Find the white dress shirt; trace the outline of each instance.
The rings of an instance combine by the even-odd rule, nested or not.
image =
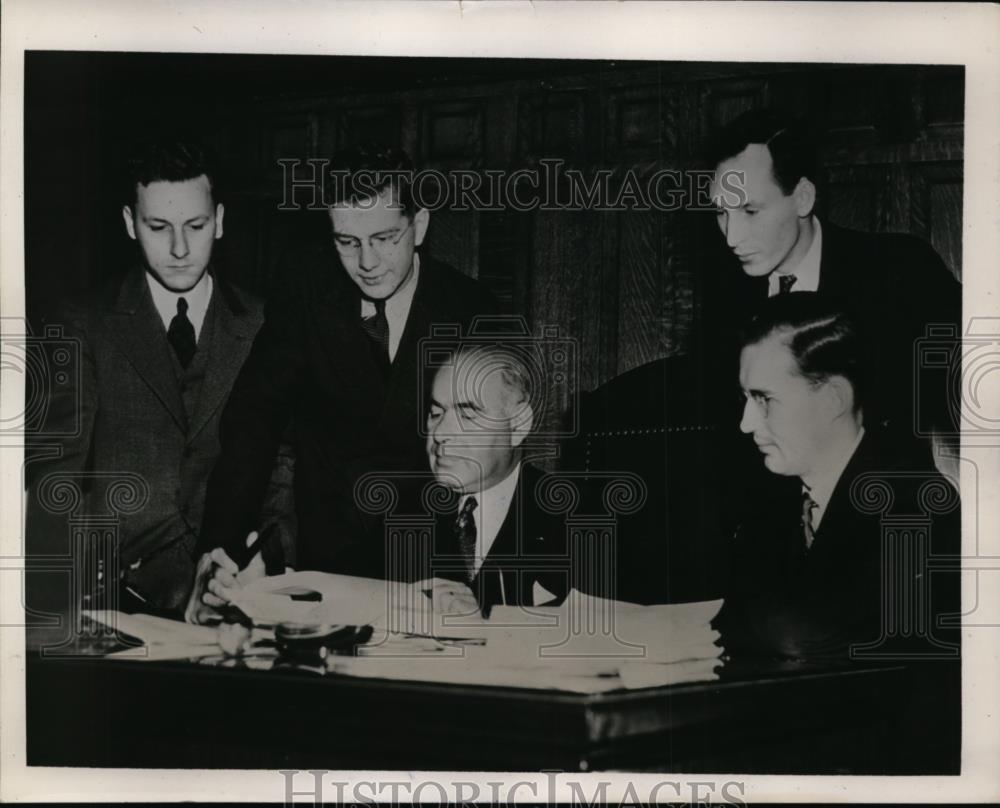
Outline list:
[[[390,362],[394,360],[403,334],[417,284],[419,273],[419,254],[413,253],[413,270],[404,284],[396,290],[394,294],[386,300],[386,307],[385,311],[389,332],[389,340],[388,347]],[[361,305],[361,318],[367,319],[375,315],[376,311],[374,303],[368,299],[362,298]]]
[[[169,329],[170,323],[178,313],[178,299],[184,298],[188,305],[187,316],[194,328],[196,341],[199,337],[213,291],[214,284],[211,276],[207,271],[192,289],[180,293],[169,290],[157,281],[147,271],[146,276],[154,304],[164,324],[165,329]]]
[[[862,427],[850,448],[842,457],[838,458],[838,462],[830,468],[829,472],[813,482],[811,486],[803,485],[803,491],[807,491],[812,500],[816,503],[816,507],[812,509],[812,524],[814,531],[819,529],[820,524],[833,492],[846,467],[857,450],[866,430]]]
[[[459,514],[469,496],[474,496],[478,504],[473,513],[477,533],[474,569],[478,573],[490,551],[507,516],[519,480],[520,464],[519,462],[509,475],[500,482],[485,491],[468,494],[462,497],[459,504]]]
[[[782,273],[778,271],[770,272],[769,281],[768,296],[772,297],[779,293],[779,279],[783,274],[792,274],[797,278],[789,291],[794,292],[815,292],[819,288],[822,241],[822,230],[818,219],[814,216],[812,220],[813,230],[813,239],[809,249],[806,254],[797,266],[788,269],[787,273]]]

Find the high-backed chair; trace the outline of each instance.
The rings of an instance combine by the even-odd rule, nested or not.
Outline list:
[[[721,597],[729,574],[728,545],[745,491],[743,466],[750,461],[747,438],[739,434],[736,380],[719,380],[719,370],[684,356],[658,360],[627,372],[579,398],[579,434],[564,447],[562,468],[583,473],[586,506],[597,514],[607,507],[600,498],[607,476],[619,472],[637,475],[645,482],[646,499],[634,513],[615,516],[614,575],[609,577],[612,590],[593,593],[635,602],[664,604]]]

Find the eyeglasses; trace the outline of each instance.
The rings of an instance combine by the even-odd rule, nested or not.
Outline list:
[[[395,232],[379,233],[367,238],[368,246],[381,258],[385,258],[392,254],[405,234],[413,224],[412,219],[403,229]],[[361,240],[353,236],[335,234],[334,239],[337,250],[341,256],[355,257],[360,254],[362,246]]]

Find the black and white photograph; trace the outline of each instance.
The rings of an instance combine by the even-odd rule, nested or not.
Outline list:
[[[346,3],[3,4],[2,464],[4,800],[620,804],[999,799],[1000,563],[995,496],[1000,467],[998,229],[998,7],[984,4]]]

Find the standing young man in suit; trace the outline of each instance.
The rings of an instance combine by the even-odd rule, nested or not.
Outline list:
[[[281,437],[291,422],[296,465],[294,487],[298,526],[295,567],[359,575],[369,570],[373,542],[379,542],[375,520],[362,513],[355,501],[355,484],[365,473],[418,471],[427,467],[419,428],[425,406],[421,398],[419,340],[430,336],[434,324],[468,328],[475,315],[495,313],[495,302],[485,287],[448,266],[415,252],[424,240],[432,214],[416,205],[412,192],[412,165],[404,153],[367,143],[337,155],[332,164],[331,233],[283,277],[280,290],[268,303],[265,322],[237,384],[223,423],[223,454],[211,479],[200,551],[203,555],[187,616],[195,620],[202,605],[216,606],[225,601],[228,589],[264,572],[262,554],[249,558],[245,536],[259,528],[261,495]]]
[[[921,627],[925,635],[909,638],[945,651],[934,617],[958,611],[957,570],[951,577],[932,575],[924,562],[932,555],[953,555],[960,549],[958,496],[929,463],[919,466],[885,442],[881,429],[868,423],[866,351],[852,319],[815,294],[795,294],[768,299],[743,335],[739,381],[746,399],[740,429],[750,435],[770,475],[770,483],[757,492],[754,510],[746,515],[735,539],[733,578],[719,622],[727,649],[794,657],[847,655],[857,645],[900,635],[900,623]],[[890,598],[901,593],[917,593],[916,600],[900,603]]]
[[[721,130],[710,145],[709,162],[715,172],[711,191],[719,228],[732,255],[728,264],[707,281],[703,334],[731,356],[738,329],[767,298],[791,292],[817,291],[856,317],[879,371],[868,399],[869,422],[887,424],[904,443],[915,442],[915,391],[919,396],[923,423],[945,433],[955,430],[944,383],[921,380],[914,345],[930,325],[959,327],[961,320],[961,287],[933,249],[914,237],[897,234],[871,234],[840,228],[815,216],[817,169],[816,146],[799,123],[772,110],[755,110],[745,113]]]
[[[552,568],[565,553],[565,529],[562,521],[541,509],[536,500],[536,487],[543,473],[523,461],[524,443],[531,431],[534,417],[533,394],[538,387],[526,365],[515,352],[492,345],[460,347],[434,376],[427,419],[426,451],[437,482],[450,491],[452,508],[445,508],[436,528],[436,556],[457,559],[453,569],[437,571],[441,577],[453,578],[468,587],[478,609],[486,614],[495,605],[543,605],[560,601],[567,593],[568,571],[557,571]]]
[[[262,306],[248,294],[229,284],[212,270],[213,247],[223,234],[224,208],[217,195],[216,175],[205,153],[192,143],[154,143],[130,162],[129,196],[122,209],[125,231],[138,246],[141,260],[121,278],[103,286],[83,302],[69,304],[58,320],[70,338],[79,341],[81,361],[79,386],[64,389],[50,401],[52,423],[80,421],[79,433],[60,442],[58,457],[39,463],[32,475],[42,485],[55,474],[77,475],[90,498],[85,513],[104,514],[108,474],[140,478],[149,497],[141,507],[125,509],[118,521],[118,564],[122,572],[122,599],[130,607],[175,610],[184,605],[194,570],[194,552],[204,510],[206,481],[220,451],[218,428],[221,411],[262,320]],[[66,546],[66,519],[47,512],[36,488],[30,494],[34,548]]]

